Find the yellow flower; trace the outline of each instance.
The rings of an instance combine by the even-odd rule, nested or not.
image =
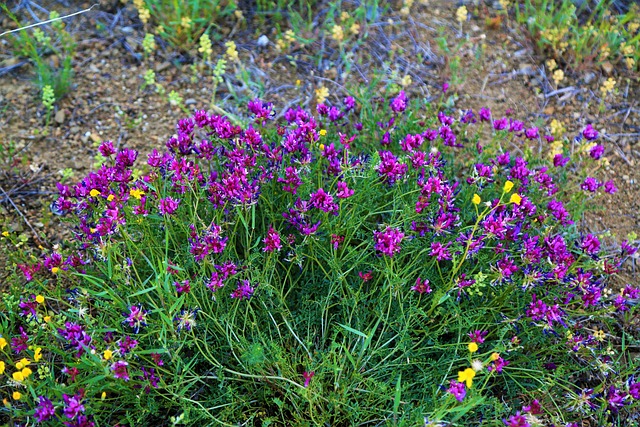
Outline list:
[[[626,59],[625,57],[625,61],[627,68],[632,69],[634,68],[635,64],[635,59],[631,57],[627,57]]]
[[[5,371],[5,363],[2,361],[0,361],[0,375],[2,375]]]
[[[324,86],[315,90],[316,98],[317,103],[319,104],[324,103],[329,95],[329,90],[325,87]]]
[[[92,189],[89,194],[90,194],[91,197],[96,197],[100,195],[101,195],[100,191],[96,190],[97,189]]]
[[[22,365],[20,368],[17,369],[22,369],[22,367],[25,367],[29,365],[30,363],[29,359],[23,358],[17,363],[19,363]],[[17,366],[17,364],[16,363],[16,368]]]
[[[149,21],[150,16],[150,12],[149,10],[145,8],[142,8],[138,10],[140,20],[145,24]]]
[[[354,35],[358,35],[360,31],[360,26],[358,23],[354,23],[350,28],[350,32]]]
[[[131,189],[129,193],[130,193],[131,196],[139,200],[140,200],[143,195],[145,194],[142,190],[136,189]]]
[[[42,358],[42,348],[39,347],[35,349],[34,356],[34,361],[37,362]]]
[[[238,61],[239,57],[235,42],[233,41],[229,41],[225,43],[226,48],[227,46],[226,55],[233,61]]]
[[[468,11],[465,5],[459,7],[456,12],[456,20],[462,24],[467,19]]]
[[[607,93],[612,92],[616,84],[616,80],[610,77],[603,83],[600,89],[601,92],[604,97]]]
[[[553,79],[557,85],[564,80],[565,77],[564,72],[560,69],[558,69],[554,71],[553,75]]]
[[[495,352],[491,354],[490,359],[492,361],[496,361],[500,357],[499,353]]]
[[[342,42],[344,39],[344,33],[342,27],[338,25],[334,25],[332,29],[332,38],[338,42]]]
[[[319,135],[322,136],[326,136],[327,132],[326,129],[322,129],[319,131]]]
[[[182,17],[181,22],[181,24],[180,24],[183,29],[188,30],[191,28],[192,21],[191,20],[189,17],[185,16],[186,17]]]
[[[199,42],[200,46],[199,45],[198,51],[203,54],[203,56],[205,59],[210,57],[212,54],[212,47],[211,40],[207,33],[203,33],[203,34],[200,38]]]
[[[474,370],[472,368],[468,368],[463,371],[459,371],[458,374],[458,382],[466,382],[467,387],[470,388],[472,387],[472,381],[476,374]]]
[[[4,349],[7,345],[7,341],[4,337],[0,337],[0,350]]]
[[[509,193],[512,189],[514,185],[515,184],[511,181],[509,180],[505,182],[503,190],[505,193]]]
[[[17,371],[12,374],[12,378],[16,381],[19,382],[23,381],[24,378],[22,373],[19,371]]]
[[[3,231],[2,234],[4,237],[8,237],[9,236],[9,232],[7,231]]]
[[[24,379],[28,378],[32,373],[32,371],[30,368],[26,367],[21,370],[21,373]]]
[[[112,358],[113,352],[110,350],[108,349],[104,351],[103,356],[105,360],[110,360]]]
[[[49,323],[51,320],[51,316],[44,316],[43,320],[47,323]]]
[[[400,81],[400,85],[406,88],[407,87],[412,84],[412,79],[410,75],[405,75]]]
[[[470,342],[468,345],[468,349],[470,353],[474,353],[478,351],[478,344],[474,342]]]
[[[325,147],[324,144],[320,144],[319,147],[320,151],[324,151]]]
[[[557,68],[557,64],[555,60],[554,59],[550,59],[546,61],[547,68],[551,71],[553,71]]]
[[[51,270],[52,274],[56,274],[58,273],[60,269],[57,267],[53,267]]]
[[[301,84],[301,80],[299,79],[297,79],[295,83],[297,87],[298,85],[298,88]]]
[[[475,205],[479,205],[481,203],[481,199],[479,195],[475,193],[472,199],[472,203]]]
[[[518,205],[520,205],[522,198],[519,194],[515,193],[513,194],[512,194],[509,201],[510,203],[514,203]]]
[[[16,400],[20,400],[22,396],[20,392],[16,391],[14,391],[12,395],[13,399]]]
[[[107,201],[111,201],[114,200],[115,196],[112,194],[111,194],[107,197]]]
[[[40,304],[42,304],[46,301],[45,300],[44,296],[41,295],[37,295],[36,298],[36,302]]]
[[[103,391],[101,395],[101,400],[104,400],[106,397],[106,392]]]

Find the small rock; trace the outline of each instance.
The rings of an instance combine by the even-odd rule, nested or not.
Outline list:
[[[555,107],[551,106],[545,108],[543,112],[547,115],[553,115],[555,111]]]
[[[612,74],[614,68],[612,64],[608,61],[602,64],[602,68],[606,75],[608,76]]]
[[[159,64],[155,67],[155,71],[157,72],[161,72],[171,67],[171,63],[169,62],[164,62]]]
[[[595,73],[593,72],[589,72],[585,74],[584,79],[585,84],[591,84],[596,78],[597,77]]]
[[[64,110],[61,109],[57,111],[54,117],[55,122],[56,122],[59,124],[63,124],[65,119],[65,114]]]
[[[92,133],[91,132],[90,137],[94,143],[98,143],[102,142],[102,138],[98,135],[96,133]]]
[[[184,101],[185,106],[186,105],[192,105],[197,103],[197,101],[196,100],[192,98],[189,98]]]
[[[80,130],[81,129],[77,126],[72,126],[74,127],[71,127],[69,131],[70,131],[71,134],[77,134]]]
[[[92,132],[88,131],[86,133],[81,136],[81,140],[83,143],[87,143],[89,139],[90,135],[91,137],[91,133]]]
[[[537,73],[536,67],[534,65],[530,64],[520,64],[519,69],[519,73],[523,75],[530,76],[535,76]]]
[[[627,175],[623,175],[623,177],[622,177],[624,181],[629,181],[629,176]]]
[[[258,38],[257,43],[259,47],[266,47],[269,43],[269,39],[266,35],[262,35]]]

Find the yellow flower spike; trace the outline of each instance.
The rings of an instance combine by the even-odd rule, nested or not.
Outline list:
[[[7,345],[7,342],[5,338],[4,337],[0,337],[0,350],[4,349]]]
[[[91,197],[96,197],[100,195],[101,195],[100,191],[96,190],[97,189],[92,189],[89,194],[90,194]]]
[[[41,347],[37,347],[34,353],[34,361],[37,362],[42,359],[42,349]]]
[[[462,24],[462,23],[466,21],[468,13],[467,7],[463,5],[458,8],[456,12],[456,20]]]
[[[520,205],[522,198],[519,194],[515,193],[511,195],[509,202],[511,203],[515,203],[516,205]]]
[[[110,360],[112,357],[113,353],[112,351],[107,349],[108,350],[105,350],[103,354],[103,358],[106,360]]]
[[[474,353],[478,351],[478,344],[474,342],[470,342],[468,345],[468,349],[470,353]]]
[[[505,193],[509,193],[512,189],[514,185],[515,184],[511,181],[506,181],[503,189]]]
[[[12,398],[15,400],[20,400],[22,396],[20,392],[16,391],[14,391],[12,395]]]
[[[45,300],[44,296],[41,295],[37,295],[36,298],[36,302],[40,304],[42,304],[46,301]]]
[[[481,199],[479,195],[475,193],[472,199],[472,203],[475,205],[479,205],[481,203]]]
[[[0,375],[4,374],[5,370],[5,366],[6,367],[4,362],[2,361],[0,361]]]
[[[465,382],[468,388],[472,387],[473,378],[474,378],[476,374],[474,370],[471,368],[467,368],[463,371],[459,371],[458,374],[458,382]]]
[[[21,373],[24,379],[28,378],[33,372],[30,368],[26,367],[21,370]]]
[[[101,395],[101,400],[104,400],[106,397],[106,392],[103,391]]]
[[[55,275],[56,274],[58,273],[60,269],[58,267],[54,267],[51,269],[51,273]]]
[[[18,382],[22,382],[24,379],[24,377],[21,371],[17,371],[12,374],[12,376],[13,380]]]

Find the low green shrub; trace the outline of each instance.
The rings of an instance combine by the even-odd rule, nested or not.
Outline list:
[[[560,151],[551,164],[533,153],[544,150],[551,137],[514,119],[493,117],[490,111],[438,111],[435,105],[409,107],[404,91],[387,103],[381,99],[359,105],[350,96],[337,105],[319,104],[316,116],[296,107],[275,123],[273,105],[256,99],[248,104],[253,123],[240,127],[224,117],[200,111],[180,121],[164,152],[155,150],[147,156],[145,170],[133,169],[139,153],[104,142],[99,149],[106,162],[73,187],[60,184],[56,211],[68,215],[75,238],[69,245],[18,265],[22,272],[1,303],[0,363],[5,404],[0,413],[11,424],[64,422],[68,426],[119,425],[439,425],[578,426],[581,422],[629,424],[637,412],[640,387],[637,362],[629,358],[629,346],[639,343],[626,326],[637,311],[638,290],[630,285],[611,293],[609,280],[623,260],[637,249],[626,241],[616,255],[603,252],[598,237],[577,230],[578,211],[597,191],[615,192],[615,184],[588,177],[580,184],[566,178],[573,161]],[[578,160],[598,162],[603,150],[590,124],[581,136],[592,147]],[[5,232],[3,240],[9,248],[14,235]]]

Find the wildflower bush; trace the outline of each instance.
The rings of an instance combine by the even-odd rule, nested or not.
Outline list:
[[[574,161],[599,161],[594,148],[571,160],[561,149],[550,162],[537,155],[553,138],[510,117],[493,117],[490,111],[439,111],[438,105],[410,105],[403,91],[396,98],[362,103],[349,96],[341,102],[319,104],[314,114],[295,107],[276,123],[272,104],[258,100],[248,103],[252,123],[244,126],[201,110],[179,122],[164,151],[154,150],[141,160],[133,149],[116,150],[109,140],[98,147],[106,162],[74,186],[60,184],[56,210],[67,214],[75,239],[54,251],[18,264],[21,273],[2,302],[0,331],[3,419],[12,424],[117,425],[352,425],[368,423],[392,425],[542,425],[577,426],[588,420],[598,424],[630,422],[637,414],[640,384],[630,349],[639,339],[630,334],[630,318],[637,314],[638,289],[628,285],[612,293],[608,282],[622,261],[637,249],[626,241],[615,255],[604,253],[597,235],[579,233],[575,223],[586,198],[598,191],[616,192],[615,185],[587,176],[582,185],[566,178]],[[583,131],[584,142],[595,143],[598,134],[590,125]],[[3,243],[11,246],[13,235],[4,232]]]
[[[614,64],[621,63],[623,67],[633,72],[638,70],[638,46],[640,42],[640,12],[635,2],[625,14],[611,14],[615,0],[596,2],[593,10],[587,11],[589,2],[582,2],[579,9],[571,0],[554,1],[546,0],[526,0],[523,4],[516,6],[515,10],[517,23],[525,26],[535,42],[538,49],[542,54],[575,70],[581,67],[599,66],[606,62]]]

